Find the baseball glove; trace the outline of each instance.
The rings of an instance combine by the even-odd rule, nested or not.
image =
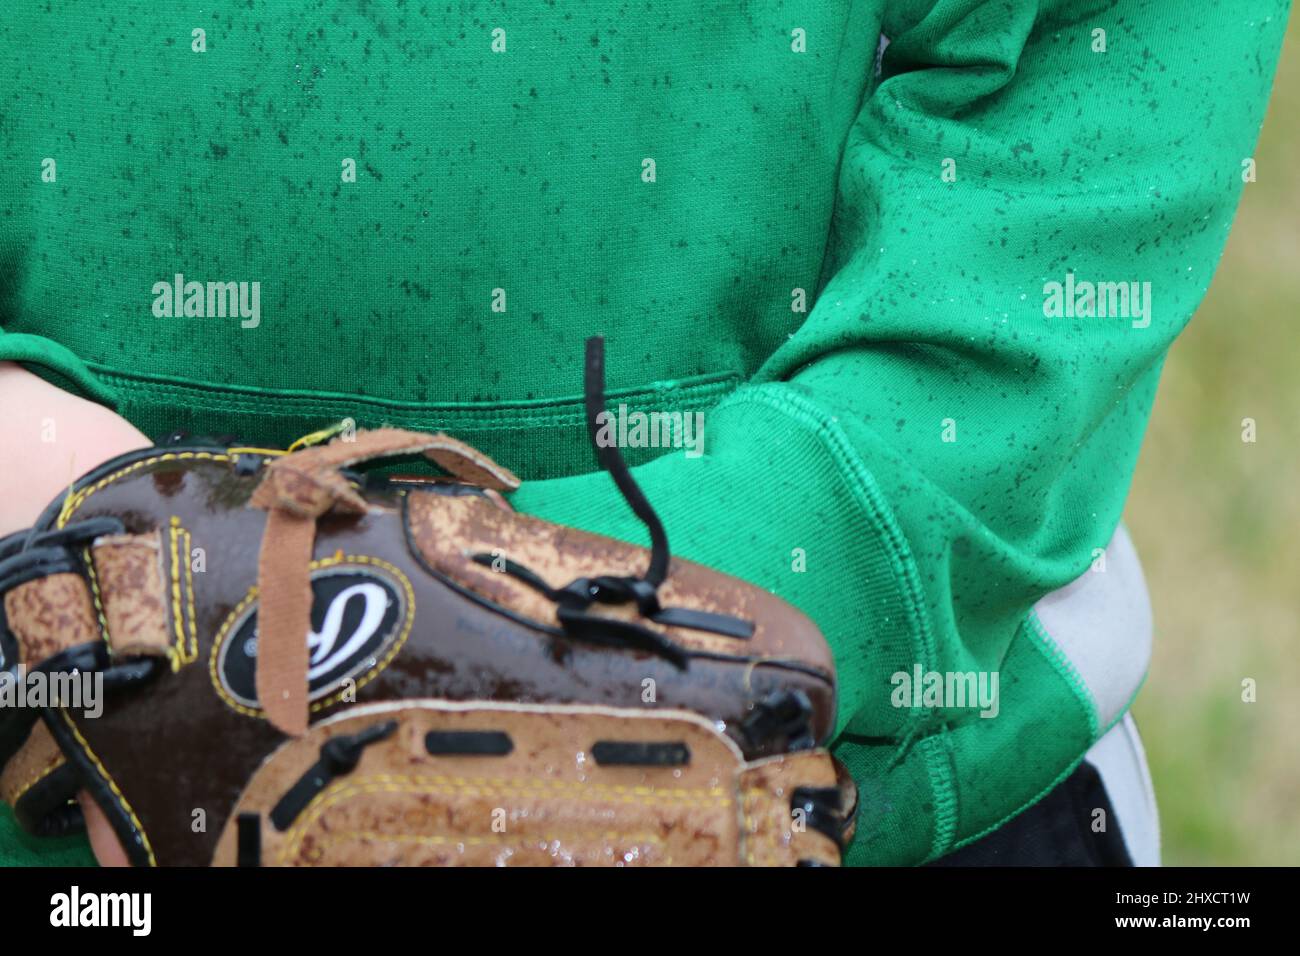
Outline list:
[[[730,865],[837,864],[856,810],[853,784],[822,748],[835,723],[835,679],[829,648],[811,620],[767,591],[670,555],[664,529],[615,449],[594,441],[604,401],[599,339],[587,343],[587,418],[599,459],[651,533],[649,550],[513,512],[502,495],[520,484],[511,472],[453,438],[382,428],[284,452],[183,439],[116,458],[83,477],[28,530],[0,540],[0,690],[44,705],[0,707],[0,793],[31,834],[62,834],[82,825],[75,793],[89,791],[136,865]],[[396,477],[358,469],[371,461],[421,454],[447,473],[441,478]],[[68,694],[81,687],[103,699],[70,705]]]

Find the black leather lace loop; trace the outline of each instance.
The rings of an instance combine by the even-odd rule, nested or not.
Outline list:
[[[351,773],[359,763],[365,749],[373,744],[391,737],[399,729],[397,720],[373,725],[353,735],[339,735],[328,740],[320,747],[319,758],[280,799],[270,813],[271,823],[281,832],[285,831],[316,796],[338,777]]]
[[[584,394],[588,432],[599,463],[609,473],[633,512],[646,526],[651,538],[651,562],[643,579],[655,589],[666,579],[670,556],[668,540],[661,521],[633,477],[615,443],[602,444],[599,439],[600,424],[599,417],[605,410],[604,339],[600,335],[587,338],[584,371]]]
[[[509,559],[482,553],[473,555],[472,560],[484,566],[497,568],[537,590],[558,605],[557,616],[569,636],[596,643],[633,647],[656,653],[685,668],[689,659],[688,653],[660,632],[631,622],[588,613],[593,604],[612,605],[634,603],[641,617],[663,625],[707,631],[741,639],[752,637],[754,629],[752,622],[727,615],[684,608],[665,608],[659,603],[658,588],[667,577],[670,560],[669,544],[663,524],[634,478],[616,445],[599,441],[600,416],[605,410],[604,339],[595,335],[586,341],[584,380],[586,420],[590,439],[601,467],[609,473],[628,505],[648,530],[651,540],[650,562],[644,576],[604,575],[578,578],[561,588],[552,588],[535,572]]]

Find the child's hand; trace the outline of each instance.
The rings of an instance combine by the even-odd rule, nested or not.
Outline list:
[[[153,444],[131,424],[107,408],[62,391],[13,363],[0,362],[0,452],[0,536],[30,526],[44,507],[57,497],[74,479],[111,457]],[[84,791],[79,795],[92,847],[101,865],[126,865],[126,856],[102,813]]]

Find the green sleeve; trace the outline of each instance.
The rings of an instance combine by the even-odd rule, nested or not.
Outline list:
[[[1225,242],[1267,101],[1289,5],[1273,0],[1195,6],[1176,0],[1125,0],[1086,4],[948,2],[897,4],[882,27],[890,43],[844,149],[821,291],[802,326],[748,383],[705,416],[704,456],[668,455],[636,468],[636,476],[665,520],[674,552],[764,585],[800,606],[819,623],[835,651],[841,685],[839,750],[865,787],[863,832],[872,862],[912,862],[944,852],[1035,799],[1096,738],[1096,718],[1069,699],[1058,667],[1017,649],[1032,603],[1082,574],[1119,522],[1164,355],[1202,300]],[[963,731],[892,707],[889,676],[916,663],[941,671],[1002,670],[1003,715]],[[645,536],[605,475],[589,474],[527,484],[514,498],[521,509],[644,544]],[[1050,282],[1066,283],[1068,272],[1079,282],[1134,283],[1150,292],[1120,316],[1048,315]]]
[[[95,866],[96,862],[85,835],[54,838],[36,838],[27,836],[14,820],[12,810],[7,806],[0,803],[0,867],[61,866]]]

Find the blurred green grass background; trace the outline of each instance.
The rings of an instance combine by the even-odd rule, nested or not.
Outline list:
[[[1161,814],[1165,865],[1300,865],[1300,367],[1300,29],[1292,27],[1286,41],[1256,154],[1258,180],[1247,185],[1222,261],[1204,303],[1170,353],[1125,515],[1145,569],[1153,604],[1156,634],[1152,671],[1133,709],[1147,749]],[[1256,420],[1257,442],[1242,442],[1242,419]],[[1242,681],[1256,681],[1257,702],[1242,702]]]

